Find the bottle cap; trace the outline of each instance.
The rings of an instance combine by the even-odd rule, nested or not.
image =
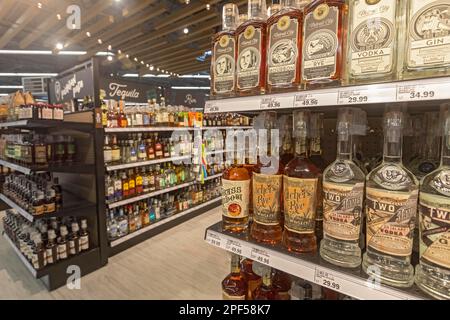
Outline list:
[[[268,9],[267,8],[267,13],[268,17],[270,17],[278,12],[282,9],[282,5],[277,3],[273,3],[275,4],[270,5]]]
[[[72,232],[78,232],[79,230],[79,226],[77,222],[73,222],[71,225],[71,228]]]
[[[293,137],[298,138],[305,138],[310,137],[310,112],[308,111],[297,111],[293,112]]]
[[[60,227],[60,235],[62,236],[66,236],[68,233],[67,226],[63,225]]]
[[[239,11],[237,5],[233,3],[228,3],[223,6],[222,19],[222,29],[225,31],[237,30],[236,29],[239,22],[238,20],[239,18]]]
[[[248,5],[248,14],[249,20],[265,20],[267,19],[267,15],[266,0],[249,0]]]

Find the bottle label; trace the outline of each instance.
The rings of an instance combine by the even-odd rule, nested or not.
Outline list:
[[[51,202],[53,203],[46,204],[44,205],[44,209],[45,213],[51,213],[55,212],[56,208],[55,207],[55,202]]]
[[[238,48],[237,85],[238,89],[251,89],[257,87],[260,82],[260,70],[263,62],[261,60],[261,52],[263,44],[262,39],[262,32],[261,28],[256,28],[250,25],[238,36]]]
[[[336,57],[338,45],[338,37],[337,37],[339,17],[339,8],[334,6],[329,6],[326,4],[320,4],[314,11],[307,14],[305,19],[304,28],[304,35],[307,36],[303,45],[303,67],[302,76],[304,80],[329,79],[336,73]]]
[[[105,163],[111,162],[112,160],[112,151],[110,150],[104,150],[104,159]]]
[[[42,110],[42,119],[49,119],[49,120],[53,119],[53,112],[51,108],[44,107]]]
[[[297,18],[291,18],[288,16],[284,16],[279,19],[277,23],[270,26],[269,33],[268,74],[267,82],[271,85],[284,85],[293,83],[296,79],[298,64],[298,43],[299,23]]]
[[[364,183],[358,183],[354,185],[337,184],[333,183],[325,182],[323,184],[324,200],[324,221],[323,228],[326,235],[336,239],[348,241],[355,241],[359,240],[361,229],[361,222],[363,206],[364,187]]]
[[[235,40],[233,36],[227,35],[223,35],[214,45],[214,60],[212,64],[214,74],[214,78],[213,89],[215,94],[220,94],[233,92],[235,88]]]
[[[44,146],[35,146],[35,162],[38,164],[46,164],[47,162],[47,148]]]
[[[55,262],[53,259],[52,249],[46,249],[47,263],[47,264],[51,264]]]
[[[387,189],[394,190],[399,190],[407,188],[413,183],[405,170],[398,166],[391,165],[387,165],[380,169],[374,177],[374,182],[381,186],[382,188]]]
[[[224,291],[223,292],[223,300],[246,300],[246,296],[244,295],[240,296],[230,295]]]
[[[367,246],[382,253],[400,257],[406,257],[411,255],[413,242],[413,235],[417,210],[418,190],[410,192],[399,192],[376,189],[367,187],[366,192],[367,238]]]
[[[430,68],[438,66],[447,65],[450,63],[450,4],[448,1],[422,0],[409,0],[409,12],[408,16],[409,20],[407,60],[408,67],[415,68]]]
[[[119,161],[121,159],[120,150],[121,149],[113,149],[112,152],[112,161]]]
[[[58,246],[58,255],[59,259],[66,259],[68,257],[67,254],[67,248],[66,244],[61,244],[59,245]]]
[[[227,217],[236,219],[248,217],[249,213],[250,186],[250,180],[239,181],[223,179],[222,190],[222,214]]]
[[[43,204],[41,205],[33,206],[34,214],[35,215],[40,215],[44,213],[44,209],[45,209]]]
[[[280,223],[281,209],[282,176],[283,175],[267,175],[254,173],[253,176],[252,186],[253,190],[253,218],[257,223],[265,225],[277,225]]]
[[[395,27],[396,21],[396,0],[383,0],[379,1],[355,1],[353,5],[352,18],[351,24],[352,24],[350,52],[351,74],[361,76],[373,74],[390,74],[393,70],[393,58],[395,42],[397,31]]]
[[[442,170],[432,181],[431,183],[431,187],[438,192],[448,197],[450,197],[450,171],[448,170]]]
[[[422,192],[420,194],[419,214],[420,220],[420,252],[421,260],[426,263],[431,263],[450,270],[450,198]]]
[[[123,182],[122,188],[124,192],[128,192],[129,190],[129,186],[128,182],[124,183]]]
[[[284,200],[285,228],[291,232],[300,233],[314,233],[316,213],[316,198],[318,179],[311,179],[293,178],[284,176],[283,186]]]
[[[75,255],[76,253],[75,245],[75,241],[74,240],[70,240],[69,243],[69,254],[71,255]]]
[[[88,250],[89,248],[89,239],[88,235],[84,235],[86,236],[81,236],[80,239],[80,250]]]

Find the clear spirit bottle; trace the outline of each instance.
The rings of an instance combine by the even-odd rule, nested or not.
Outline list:
[[[338,139],[337,150],[337,159],[328,167],[324,170],[323,179],[324,239],[321,241],[320,252],[321,257],[329,262],[339,266],[352,268],[357,267],[361,264],[361,250],[359,246],[361,231],[364,192],[365,176],[361,169],[352,161],[352,126],[354,125],[355,113],[353,109],[345,108],[340,110],[337,123],[337,135]]]
[[[420,264],[416,266],[416,271],[415,282],[423,291],[438,299],[450,299],[450,186],[450,105],[445,105],[442,110],[443,130],[441,161],[439,168],[426,176],[421,182],[419,203],[420,247]]]
[[[397,23],[397,19],[402,12],[402,5],[403,1],[397,0],[357,0],[349,2],[349,27],[348,50],[348,74],[350,83],[355,84],[366,82],[385,81],[392,81],[396,79],[397,75],[397,47],[398,40]]]
[[[222,23],[222,31],[216,34],[213,39],[213,44],[211,70],[211,97],[229,97],[235,95],[236,83],[236,48],[235,31],[238,25],[239,13],[237,5],[232,3],[228,3],[223,6]]]
[[[366,180],[366,235],[367,250],[363,257],[363,270],[368,274],[384,283],[399,287],[408,287],[412,285],[414,280],[414,270],[411,264],[411,259],[418,195],[418,182],[416,178],[402,163],[402,149],[404,120],[402,111],[391,108],[385,113],[384,122],[384,142],[383,159],[382,164],[370,172]]]

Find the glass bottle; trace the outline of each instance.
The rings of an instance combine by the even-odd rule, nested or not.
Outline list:
[[[105,200],[107,204],[114,202],[115,198],[114,182],[110,175],[105,175]]]
[[[243,276],[241,274],[240,261],[241,257],[235,254],[231,254],[231,271],[222,282],[222,292],[224,300],[246,300],[248,288]]]
[[[125,156],[123,153],[121,156],[121,150],[117,144],[117,137],[118,136],[114,135],[112,137],[112,144],[111,148],[112,158],[112,164],[118,164],[123,161],[122,156],[122,155]]]
[[[124,112],[124,104],[125,104],[123,100],[121,99],[119,102],[119,106],[118,123],[119,127],[124,128],[125,128],[129,125],[128,124],[127,118]]]
[[[79,254],[80,250],[80,243],[79,230],[79,226],[77,222],[73,222],[71,225],[71,231],[72,231],[69,237],[69,253],[71,256]]]
[[[163,152],[162,145],[157,133],[155,133],[155,139],[154,137],[155,145],[154,143],[155,154],[155,158],[158,159],[162,159],[163,157]]]
[[[237,5],[232,3],[228,3],[223,6],[222,23],[222,31],[218,33],[214,36],[212,46],[211,73],[211,96],[216,97],[227,97],[234,96],[236,87],[235,83],[236,81],[236,48],[235,31],[237,27],[239,11]]]
[[[277,12],[272,14],[267,22],[267,91],[271,93],[279,91],[292,90],[298,90],[301,86],[301,80],[300,75],[301,71],[302,51],[303,10],[308,1],[302,0],[281,0],[281,9]]]
[[[128,185],[129,189],[128,191],[129,197],[131,197],[135,196],[136,192],[136,179],[135,174],[133,169],[130,169],[128,173]]]
[[[151,192],[156,190],[156,174],[153,168],[150,168],[149,171],[148,175],[149,185],[149,191]]]
[[[363,258],[363,270],[374,278],[391,285],[399,287],[408,287],[412,285],[414,280],[414,270],[411,264],[411,259],[418,195],[418,182],[414,175],[402,165],[402,149],[404,120],[402,111],[392,107],[386,111],[384,119],[384,141],[383,160],[382,164],[369,173],[366,182],[366,210],[367,220],[366,224],[367,248]]]
[[[317,192],[318,180],[320,172],[318,168],[313,164],[309,158],[308,149],[309,126],[310,116],[309,112],[301,111],[293,113],[294,126],[295,148],[295,157],[287,165],[284,170],[283,184],[284,202],[284,222],[283,243],[289,251],[302,252],[312,252],[317,250],[317,240],[315,234],[315,227]]]
[[[34,249],[32,255],[32,259],[31,259],[34,269],[39,270],[40,270],[46,266],[47,264],[46,250],[44,248],[42,240],[41,234],[37,233],[34,237]]]
[[[403,1],[395,0],[358,0],[349,2],[349,26],[348,51],[347,64],[349,81],[352,85],[367,82],[392,81],[396,79],[397,75],[398,45],[398,32],[397,27],[404,28],[404,25],[399,25],[397,22],[402,11],[402,5]]]
[[[415,282],[423,291],[438,299],[450,299],[450,289],[449,289],[450,277],[450,185],[450,105],[447,104],[442,107],[441,118],[442,122],[442,146],[440,166],[436,170],[424,177],[421,182],[419,202],[420,248],[420,264],[416,266]]]
[[[114,210],[113,208],[112,210],[111,208],[107,226],[108,239],[111,241],[116,240],[119,236],[119,228],[117,220],[115,219]]]
[[[122,185],[122,192],[123,198],[128,198],[130,194],[129,193],[129,180],[127,176],[126,171],[123,171],[121,175]]]
[[[90,244],[90,239],[89,233],[87,229],[88,228],[87,221],[86,219],[82,219],[81,222],[80,241],[80,251],[85,251],[89,250]]]
[[[263,94],[265,91],[266,69],[266,15],[267,13],[265,0],[248,0],[248,13],[249,19],[238,27],[236,31],[237,47],[237,93],[241,96],[248,95]]]
[[[58,239],[58,259],[60,260],[64,260],[68,258],[69,252],[69,244],[66,237],[68,234],[67,226],[63,225],[60,228],[60,236]]]
[[[122,237],[128,234],[129,232],[128,223],[128,219],[125,217],[124,212],[124,207],[120,207],[119,210],[118,224],[119,230],[119,237]]]
[[[147,159],[147,152],[146,148],[145,141],[142,137],[142,134],[138,134],[138,160],[141,161],[146,161]]]
[[[263,266],[265,267],[260,269],[262,269],[262,281],[261,285],[257,287],[253,293],[253,299],[256,300],[275,300],[277,296],[277,292],[275,287],[273,286],[272,279],[272,268],[267,266]]]
[[[345,74],[345,65],[347,30],[347,21],[348,7],[345,0],[316,0],[306,7],[304,13],[304,18],[302,68],[302,80],[307,89],[328,86],[332,86],[341,85],[343,79]]]
[[[329,262],[339,266],[352,268],[357,267],[361,264],[361,250],[359,246],[359,242],[361,233],[363,206],[365,175],[357,165],[352,160],[352,141],[353,127],[356,113],[354,109],[344,108],[339,111],[337,126],[337,158],[330,166],[325,169],[323,176],[324,235],[324,239],[320,242],[320,253],[321,257]]]
[[[136,186],[136,194],[139,195],[143,193],[143,175],[140,169],[138,167],[136,170],[135,184]]]
[[[290,291],[292,283],[292,279],[290,275],[282,271],[275,269],[273,269],[272,280],[273,286],[275,287],[276,291],[276,300],[291,300]]]
[[[122,200],[123,195],[122,192],[122,181],[121,177],[117,171],[116,171],[113,176],[114,194],[114,201],[118,201]]]
[[[147,138],[146,142],[147,150],[147,158],[150,160],[154,160],[155,158],[155,152],[153,140],[152,139],[150,134]]]
[[[253,271],[253,261],[250,259],[243,259],[241,263],[241,273],[247,285],[248,289],[247,296],[247,300],[253,300],[253,293],[256,288],[261,285],[262,281],[262,278]]]
[[[56,177],[54,178],[53,179],[53,183],[52,187],[55,191],[55,203],[56,207],[55,208],[57,212],[61,210],[63,205],[63,199],[62,188],[59,183],[59,179]]]

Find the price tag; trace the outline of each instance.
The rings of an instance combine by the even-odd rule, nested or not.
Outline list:
[[[438,99],[438,91],[435,90],[440,88],[434,85],[399,85],[397,89],[397,101],[416,101],[427,100]]]
[[[368,92],[364,90],[359,91],[355,90],[348,90],[344,91],[339,91],[338,104],[344,105],[353,104],[359,104],[368,103],[369,99]]]
[[[319,267],[316,267],[315,270],[314,282],[319,285],[329,288],[336,291],[341,291],[342,289],[342,284],[339,279],[334,276],[330,271],[323,269]]]
[[[260,109],[277,109],[281,108],[281,104],[279,100],[278,102],[274,97],[265,97],[261,99],[260,105]]]
[[[346,105],[375,103],[394,102],[396,101],[396,87],[379,87],[377,88],[368,89],[360,90],[345,90],[339,91],[338,100],[338,105]]]
[[[327,106],[336,105],[338,94],[336,91],[322,91],[308,93],[298,93],[294,95],[293,108],[300,108],[320,106]]]
[[[270,256],[268,252],[264,250],[256,248],[252,248],[250,258],[253,260],[266,265],[270,265]]]
[[[214,246],[221,248],[222,246],[222,241],[219,235],[216,234],[208,231],[206,237],[206,242]]]
[[[242,255],[242,248],[241,244],[237,241],[233,240],[228,240],[225,247],[226,250],[238,255]]]
[[[205,106],[205,113],[208,113],[219,112],[219,108],[217,104],[213,101],[206,101]]]
[[[317,97],[312,94],[296,94],[294,97],[294,103],[293,107],[295,108],[310,107],[317,106],[319,103],[319,101]]]

